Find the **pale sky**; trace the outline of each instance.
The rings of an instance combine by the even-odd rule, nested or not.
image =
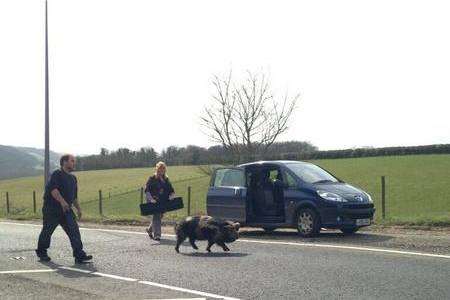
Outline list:
[[[151,146],[158,150],[171,145],[184,146],[188,144],[207,146],[213,145],[200,130],[199,117],[213,90],[211,80],[213,74],[225,74],[231,69],[237,74],[250,70],[263,70],[269,74],[276,93],[281,96],[287,88],[291,93],[300,92],[302,96],[287,133],[279,140],[303,140],[311,142],[322,150],[364,146],[420,145],[450,142],[450,1],[361,1],[229,1],[71,0],[49,0],[50,51],[51,147],[52,151],[82,154],[98,153],[100,148],[116,149],[121,146],[136,149],[142,146]],[[0,144],[44,148],[44,0],[0,0]]]

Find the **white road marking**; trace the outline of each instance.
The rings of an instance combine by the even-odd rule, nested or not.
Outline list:
[[[68,267],[59,267],[59,269],[67,270],[72,271],[88,274],[90,274],[94,271],[85,270],[76,268]]]
[[[35,224],[21,223],[11,222],[7,222],[1,221],[0,224],[13,225],[26,226],[41,227],[43,226],[41,225]]]
[[[235,298],[218,295],[199,291],[183,288],[153,282],[147,281],[140,281],[137,279],[108,274],[81,269],[70,267],[58,267],[61,269],[88,274],[120,280],[131,282],[138,282],[138,283],[152,286],[177,291],[198,295],[212,298],[230,300],[240,300],[237,298]]]
[[[0,274],[16,274],[33,273],[42,273],[51,272],[55,272],[58,270],[54,269],[38,269],[34,270],[18,270],[4,271],[0,271]]]
[[[67,270],[70,271],[83,273],[97,276],[110,278],[124,281],[133,282],[137,282],[138,280],[136,279],[114,275],[102,273],[100,272],[92,271],[81,269],[70,267],[59,267],[59,269]]]
[[[153,282],[145,281],[139,281],[139,283],[157,287],[169,289],[182,292],[196,294],[200,296],[204,296],[206,297],[219,299],[232,300],[239,300],[238,298],[226,297],[214,294],[202,292],[199,291],[182,288],[157,283]]]
[[[149,300],[206,300],[206,298],[174,298],[170,299],[162,298],[160,299],[146,299]]]
[[[386,253],[404,255],[408,255],[428,257],[450,259],[450,255],[437,254],[417,252],[396,250],[381,248],[374,248],[366,247],[352,246],[329,244],[306,243],[298,242],[268,241],[258,240],[244,239],[240,239],[235,242],[253,243],[264,244],[297,246],[306,247],[331,248],[338,249],[353,250],[373,252]],[[94,228],[80,228],[80,230],[89,231],[93,231],[108,232],[130,234],[147,235],[147,233],[143,232],[110,229]],[[42,227],[41,225],[10,222],[0,222],[0,224],[12,225],[27,226]],[[167,234],[163,234],[162,237],[175,237],[175,235]]]
[[[115,275],[107,274],[98,272],[94,272],[91,274],[99,276],[106,277],[114,279],[126,281],[130,282],[134,282],[139,281],[136,279],[125,277]]]
[[[93,228],[81,228],[80,226],[80,230],[89,231],[99,231],[104,232],[121,233],[131,233],[141,235],[148,235],[148,233],[146,232],[139,232],[133,231],[119,230],[111,229]],[[173,236],[175,236],[174,234]]]
[[[149,300],[206,300],[206,298],[174,298],[170,299],[162,298],[160,299],[146,299]]]
[[[211,298],[229,300],[240,300],[237,298],[228,297],[210,293],[204,292],[183,288],[147,281],[141,281],[137,279],[126,277],[103,273],[70,267],[57,267],[59,269],[76,272],[114,279],[119,280],[130,282],[135,282],[160,288],[172,290],[181,292],[188,293]],[[0,274],[14,274],[35,273],[52,272],[56,272],[58,269],[39,269],[35,270],[20,270],[4,271],[0,271]],[[176,300],[182,300],[184,299],[195,300],[206,299],[204,298],[177,298]]]
[[[251,243],[274,244],[283,245],[298,246],[309,247],[330,248],[343,249],[365,251],[378,252],[408,255],[423,256],[450,259],[450,255],[445,255],[425,253],[396,250],[379,248],[375,248],[352,246],[325,244],[308,243],[292,242],[269,241],[249,240],[243,239],[238,241],[242,242]]]

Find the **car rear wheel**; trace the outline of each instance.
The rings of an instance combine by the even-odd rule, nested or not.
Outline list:
[[[345,234],[353,234],[359,230],[359,227],[345,227],[340,229],[342,233],[343,232]]]
[[[311,237],[317,235],[320,231],[320,221],[319,216],[315,210],[308,208],[304,208],[299,211],[297,215],[297,229],[300,236],[305,237]]]

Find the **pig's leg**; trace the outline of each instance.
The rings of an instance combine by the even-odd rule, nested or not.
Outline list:
[[[189,237],[189,241],[192,247],[196,250],[198,250],[198,248],[195,243],[195,238],[193,237]]]
[[[222,247],[224,251],[230,251],[230,250],[226,245],[224,242],[217,242],[218,245]]]
[[[182,235],[177,235],[177,242],[175,248],[176,252],[179,253],[179,247],[183,242],[186,238],[186,236],[185,236],[181,234]]]
[[[208,252],[211,252],[211,248],[210,250],[211,246],[216,242],[214,240],[210,239],[208,241],[208,245],[206,249]]]

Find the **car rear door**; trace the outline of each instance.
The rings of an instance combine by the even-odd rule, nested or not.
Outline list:
[[[208,215],[219,218],[241,222],[242,223],[246,223],[246,209],[247,205],[246,203],[247,191],[245,179],[245,173],[244,169],[238,168],[219,168],[221,169],[216,169],[212,177],[209,189],[207,195],[207,211]]]

